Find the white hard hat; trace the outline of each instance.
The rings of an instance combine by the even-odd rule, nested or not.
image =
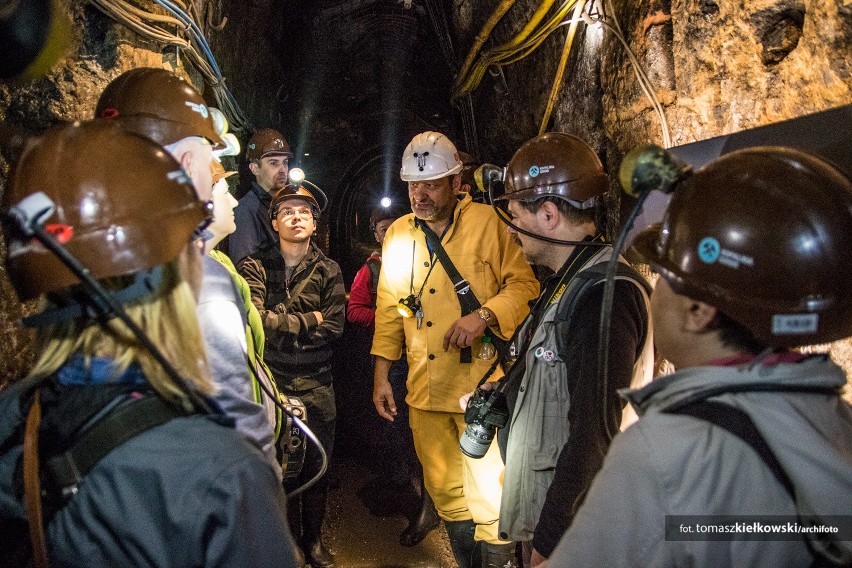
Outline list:
[[[405,149],[402,159],[402,166],[400,172],[401,179],[407,182],[433,180],[459,173],[463,168],[463,164],[453,143],[443,134],[431,131],[426,131],[415,136]]]

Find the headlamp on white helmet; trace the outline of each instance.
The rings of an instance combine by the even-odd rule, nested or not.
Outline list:
[[[416,135],[408,145],[403,154],[400,175],[402,180],[408,182],[434,180],[460,173],[464,166],[454,145],[445,135],[437,132],[429,131]]]

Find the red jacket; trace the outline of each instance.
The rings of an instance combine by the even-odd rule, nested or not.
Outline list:
[[[375,317],[375,298],[371,290],[375,288],[375,284],[371,289],[371,271],[368,263],[372,260],[381,262],[381,257],[378,252],[374,252],[358,272],[355,277],[351,287],[347,311],[347,320],[351,323],[368,328],[370,329],[371,335],[374,327]]]

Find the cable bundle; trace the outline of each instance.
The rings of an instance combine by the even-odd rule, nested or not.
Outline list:
[[[252,126],[247,119],[233,95],[227,87],[217,62],[202,31],[192,16],[187,12],[189,8],[177,0],[153,0],[171,15],[157,14],[141,8],[127,0],[89,0],[93,5],[110,18],[129,28],[142,37],[167,46],[173,46],[182,51],[187,55],[191,64],[200,71],[205,81],[213,91],[217,107],[223,111],[233,129],[237,131],[251,130]],[[176,32],[167,31],[168,26],[176,28]]]

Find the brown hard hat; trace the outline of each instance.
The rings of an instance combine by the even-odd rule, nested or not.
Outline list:
[[[254,133],[247,144],[246,157],[248,162],[258,161],[265,157],[276,155],[291,157],[293,156],[289,144],[280,132],[270,128],[265,128]]]
[[[55,203],[55,211],[44,226],[98,279],[130,274],[154,267],[174,259],[187,244],[196,228],[208,215],[205,205],[198,200],[193,185],[177,162],[152,141],[127,132],[111,122],[94,121],[55,127],[34,141],[21,156],[2,198],[2,208],[8,208],[37,192],[43,192]],[[78,279],[54,254],[8,225],[4,225],[7,249],[6,264],[7,272],[21,300],[27,300],[81,283]]]
[[[605,194],[608,188],[608,179],[599,158],[591,147],[578,137],[562,133],[553,132],[544,134],[530,140],[521,146],[509,162],[504,181],[505,193],[495,199],[502,200],[526,200],[549,196],[554,196],[564,198],[580,209],[593,207],[595,197]]]
[[[728,153],[689,176],[677,186],[661,225],[642,232],[633,245],[678,293],[710,304],[751,330],[754,336],[769,345],[783,347],[829,342],[852,335],[852,264],[848,261],[852,243],[852,181],[831,164],[801,151],[777,147],[759,147]]]
[[[222,163],[215,159],[211,161],[211,167],[212,179],[214,184],[223,179],[225,179],[239,172],[235,171],[226,171]]]
[[[390,207],[378,207],[373,209],[370,216],[369,223],[370,229],[374,231],[376,226],[380,221],[389,219],[394,220],[400,217],[404,214],[398,208]]]
[[[112,81],[103,92],[96,106],[95,117],[100,119],[115,120],[126,130],[149,138],[163,147],[188,137],[197,136],[208,139],[216,150],[228,146],[217,131],[210,112],[204,100],[199,93],[188,81],[169,71],[156,68],[137,68],[124,73]]]
[[[477,188],[474,176],[475,171],[481,164],[469,154],[459,150],[459,157],[463,165],[461,172],[461,183],[469,185],[472,190]]]
[[[301,199],[307,201],[315,211],[315,217],[318,217],[322,208],[313,194],[303,186],[291,183],[278,190],[274,195],[270,204],[269,211],[269,216],[271,220],[275,220],[279,208],[281,204],[287,201],[295,199]]]

